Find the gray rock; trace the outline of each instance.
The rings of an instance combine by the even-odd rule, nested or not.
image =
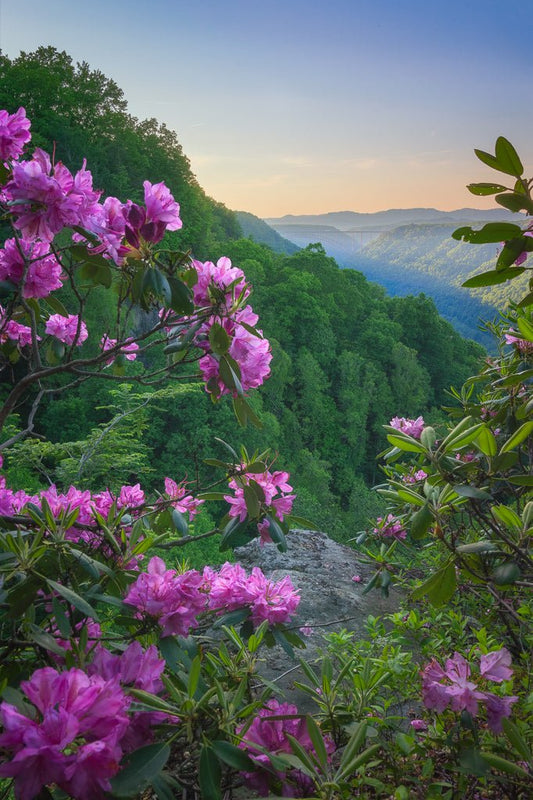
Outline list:
[[[296,651],[298,656],[311,663],[319,660],[324,645],[323,633],[345,629],[363,635],[365,622],[369,615],[378,616],[396,611],[401,595],[393,590],[387,599],[377,589],[363,596],[364,588],[374,573],[372,566],[362,562],[359,554],[354,550],[331,540],[325,533],[293,529],[287,539],[288,547],[287,553],[280,553],[274,544],[260,545],[257,540],[236,550],[236,558],[248,571],[254,566],[260,567],[266,576],[277,581],[289,574],[293,584],[300,592],[301,600],[295,617],[291,620],[290,627],[296,630],[306,626],[312,629],[311,635],[304,637],[307,649]],[[280,687],[280,696],[291,702],[295,702],[303,711],[310,711],[308,696],[293,688],[293,681],[302,678],[296,661],[292,661],[281,647],[274,647],[266,652],[266,664],[259,669],[263,676]],[[353,580],[354,576],[361,577],[359,582]]]

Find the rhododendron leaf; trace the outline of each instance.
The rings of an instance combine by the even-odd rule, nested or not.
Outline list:
[[[526,339],[533,342],[533,324],[528,320],[524,317],[519,317],[517,320],[517,325],[525,340]]]
[[[64,586],[49,578],[47,578],[47,582],[51,589],[52,589],[62,596],[65,600],[79,610],[82,614],[95,620],[95,621],[99,621],[97,613],[88,602],[74,591],[68,587]]]
[[[220,377],[225,385],[228,389],[236,391],[239,396],[243,396],[243,390],[240,378],[240,371],[237,364],[228,354],[221,356],[219,363],[219,371]]]
[[[508,739],[527,764],[533,761],[533,755],[529,747],[526,739],[525,739],[517,725],[509,719],[504,717],[502,720],[502,724],[503,730]]]
[[[516,267],[502,270],[493,270],[485,272],[468,279],[460,285],[466,288],[473,288],[494,285],[502,283],[523,273],[525,270],[520,267]]]
[[[216,740],[211,742],[212,748],[219,760],[236,770],[245,771],[255,771],[255,762],[240,748],[227,741],[221,740]]]
[[[319,776],[313,755],[305,749],[295,737],[288,733],[284,734],[289,743],[295,757],[291,757],[291,754],[284,754],[284,756],[291,765],[297,769],[303,772],[311,778],[318,778]]]
[[[415,505],[422,507],[426,505],[426,500],[414,491],[404,488],[398,490],[397,494],[399,498],[410,504]]]
[[[411,516],[410,525],[410,535],[413,540],[417,541],[425,537],[434,518],[426,502],[424,505]]]
[[[519,308],[527,307],[528,306],[533,305],[533,291],[531,291],[524,297],[517,304]]]
[[[426,451],[425,447],[413,438],[406,436],[405,437],[395,434],[388,434],[387,439],[392,445],[403,451],[419,453],[425,453]]]
[[[500,454],[504,453],[517,447],[528,438],[533,431],[533,421],[528,421],[519,427],[505,443],[500,450]]]
[[[258,330],[252,326],[240,320],[238,324],[242,327],[252,335],[258,338],[263,339],[264,337],[262,333]]]
[[[515,192],[507,192],[504,194],[499,194],[494,198],[499,205],[515,213],[524,210],[531,214],[532,208],[532,204],[530,199],[526,195]]]
[[[454,485],[453,490],[456,494],[462,497],[465,497],[482,501],[490,501],[493,499],[491,494],[478,488],[474,486],[468,485]]]
[[[269,523],[269,527],[268,532],[273,542],[277,544],[277,549],[281,552],[287,552],[287,543],[285,535],[282,529],[276,520],[271,515],[267,515],[266,519]]]
[[[508,477],[507,480],[511,483],[515,485],[522,486],[533,487],[533,475],[524,475],[522,476],[516,476]]]
[[[49,295],[44,301],[53,311],[55,313],[59,314],[64,317],[68,317],[69,316],[68,312],[64,306],[58,298],[53,295]]]
[[[246,472],[256,474],[262,474],[266,472],[267,468],[265,463],[261,461],[256,461],[246,465]]]
[[[314,748],[317,759],[324,771],[327,769],[328,759],[327,749],[326,748],[321,730],[312,716],[308,715],[306,717],[306,725],[308,733]]]
[[[170,288],[171,295],[170,298],[170,308],[180,314],[188,315],[193,313],[194,309],[194,305],[192,301],[190,289],[188,287],[185,283],[173,276],[166,276],[166,279]]]
[[[238,396],[233,398],[233,407],[239,423],[242,427],[246,427],[248,420],[258,429],[262,429],[262,423],[249,404],[244,397]]]
[[[111,781],[112,794],[117,797],[131,797],[139,795],[161,771],[170,757],[170,747],[163,743],[156,743],[141,748],[130,753],[125,757],[126,765]]]
[[[485,224],[481,229],[477,231],[467,226],[459,228],[452,233],[453,239],[474,243],[498,243],[516,238],[522,236],[522,229],[516,224],[504,222],[491,222]]]
[[[257,519],[260,514],[260,502],[253,486],[247,484],[243,490],[246,507],[248,515],[251,519]]]
[[[474,151],[479,160],[493,169],[519,178],[523,172],[523,167],[516,151],[512,144],[501,135],[496,142],[495,151],[495,155],[476,149]]]
[[[288,523],[289,527],[293,527],[298,526],[304,529],[314,531],[318,530],[316,524],[307,519],[303,517],[292,514],[285,516],[285,521]]]
[[[213,323],[209,331],[209,341],[212,351],[218,355],[223,355],[228,352],[231,342],[231,338],[223,327],[217,323]]]
[[[481,751],[480,754],[484,761],[491,767],[498,771],[504,772],[509,774],[518,776],[529,781],[532,778],[529,772],[518,764],[507,760],[495,754]]]
[[[82,264],[78,271],[79,278],[84,282],[95,285],[101,285],[106,288],[110,288],[112,281],[112,275],[110,267],[105,261],[103,265],[94,263],[93,261],[87,261]]]
[[[496,455],[498,451],[498,447],[496,439],[491,430],[486,425],[480,432],[476,440],[476,444],[483,454],[492,457]]]
[[[486,196],[500,193],[501,192],[508,191],[508,188],[500,184],[488,183],[475,183],[467,185],[467,189],[473,194],[479,196]]]
[[[509,585],[515,583],[521,576],[521,571],[517,564],[513,562],[506,562],[508,563],[498,565],[493,571],[491,577],[493,582],[498,585]]]
[[[489,766],[479,750],[473,747],[466,747],[459,752],[459,763],[462,769],[469,774],[481,777],[487,774],[489,770]]]
[[[171,511],[171,519],[173,524],[175,528],[182,536],[186,536],[188,533],[188,524],[184,515],[184,514],[174,507]]]
[[[494,382],[494,386],[499,387],[510,387],[519,385],[522,383],[526,383],[529,379],[533,377],[533,369],[530,369],[512,374],[505,378],[498,380]]]
[[[518,178],[523,174],[524,169],[520,159],[513,145],[503,136],[499,136],[496,141],[495,150],[495,155],[499,165],[499,170]]]
[[[480,430],[484,427],[484,423],[477,423],[471,426],[472,418],[468,416],[452,430],[440,445],[439,450],[446,453],[457,450],[469,444],[475,440]]]
[[[454,562],[450,562],[434,573],[425,581],[411,592],[411,598],[414,600],[420,599],[426,594],[432,605],[439,607],[445,604],[453,595],[456,590],[457,584]]]
[[[201,792],[202,800],[221,800],[222,797],[220,784],[221,778],[221,770],[219,761],[211,747],[203,744],[200,753],[198,778]]]
[[[30,623],[27,627],[26,630],[28,637],[40,647],[48,651],[64,657],[65,653],[65,649],[60,646],[52,635],[44,631],[34,624]]]
[[[63,638],[68,639],[72,633],[71,625],[63,607],[58,598],[54,596],[52,599],[52,605],[54,616],[58,630]]]
[[[474,554],[493,553],[498,552],[499,549],[496,543],[489,540],[481,540],[479,541],[457,546],[456,549],[458,553],[465,554]]]
[[[202,492],[197,495],[197,499],[202,499],[208,501],[219,501],[224,500],[225,494],[222,492]],[[205,463],[211,463],[208,459]],[[216,465],[219,466],[224,462],[219,462],[221,463]]]

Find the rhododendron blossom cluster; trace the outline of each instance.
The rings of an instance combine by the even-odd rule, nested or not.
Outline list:
[[[225,495],[224,499],[230,504],[229,516],[237,518],[242,522],[246,519],[248,512],[245,496],[245,486],[251,486],[258,487],[262,500],[264,511],[268,512],[281,521],[291,512],[295,496],[292,492],[292,486],[288,483],[289,477],[288,472],[278,471],[272,472],[268,470],[263,473],[248,473],[244,471],[236,478],[229,481],[229,488],[234,491],[234,495]],[[258,525],[262,541],[271,541],[268,531],[269,527],[269,520],[265,520]]]
[[[453,711],[467,711],[474,717],[478,716],[480,703],[485,706],[488,727],[495,733],[500,733],[502,729],[502,718],[510,716],[512,705],[519,699],[514,696],[501,696],[480,688],[479,680],[501,683],[511,678],[512,674],[510,653],[504,648],[481,656],[477,681],[472,679],[472,667],[463,656],[456,652],[452,658],[447,660],[444,670],[434,658],[422,671],[422,693],[423,701],[427,708],[442,712],[448,707]]]
[[[425,424],[423,417],[419,416],[415,420],[397,416],[389,421],[390,426],[414,438],[419,439],[424,428]]]
[[[202,573],[192,569],[181,574],[167,567],[160,557],[152,557],[145,573],[141,573],[124,598],[124,602],[135,607],[140,616],[150,617],[156,620],[162,629],[162,635],[186,635],[199,624],[199,616],[209,610],[222,613],[248,607],[252,621],[257,626],[266,619],[270,624],[283,623],[290,619],[298,606],[300,598],[288,576],[277,582],[267,579],[259,568],[254,568],[249,576],[239,564],[224,564],[219,571],[206,567]]]
[[[5,701],[1,703],[0,710],[3,732],[0,736],[0,747],[13,754],[11,760],[0,766],[0,776],[15,778],[16,797],[22,800],[33,800],[44,786],[55,784],[77,800],[97,800],[112,788],[108,780],[117,773],[122,755],[149,742],[152,736],[152,727],[166,718],[164,714],[147,712],[127,713],[132,701],[124,692],[123,687],[131,686],[157,694],[163,687],[160,677],[165,665],[153,645],[144,651],[139,642],[133,642],[121,655],[114,655],[99,644],[85,672],[75,668],[63,672],[47,667],[36,670],[28,681],[22,682],[21,689],[36,709],[30,718]]]
[[[31,125],[30,121],[26,116],[24,108],[20,107],[15,114],[10,114],[4,110],[0,110],[0,161],[5,162],[11,159],[17,159],[22,153],[25,144],[30,141],[31,137],[29,130]]]
[[[400,520],[399,520],[391,514],[388,514],[386,518],[379,517],[376,519],[377,525],[373,530],[374,533],[382,537],[400,539],[405,539],[407,535],[405,528]]]
[[[84,321],[79,319],[79,315],[69,315],[65,317],[60,314],[52,314],[46,322],[45,329],[46,333],[53,336],[60,341],[70,346],[74,344],[80,346],[88,339],[88,332],[87,327]]]
[[[269,758],[259,747],[274,754],[292,753],[287,735],[292,735],[308,753],[317,754],[309,735],[304,717],[300,715],[296,706],[288,703],[281,703],[271,698],[264,707],[259,710],[253,722],[245,731],[243,727],[237,730],[243,738],[239,745],[250,756],[257,766],[264,768],[254,772],[243,773],[247,785],[262,796],[269,795],[269,785],[272,774],[272,769]],[[313,781],[300,770],[292,770],[287,773],[277,771],[273,772],[281,783],[281,797],[305,797],[310,795],[313,790]],[[323,737],[328,759],[335,749],[334,742],[328,734]],[[278,717],[288,716],[283,720]]]
[[[5,241],[4,246],[0,251],[0,280],[8,280],[17,285],[22,284],[22,297],[27,298],[45,298],[53,291],[62,287],[61,275],[62,267],[54,254],[50,252],[48,243],[36,241],[32,242],[12,238]]]

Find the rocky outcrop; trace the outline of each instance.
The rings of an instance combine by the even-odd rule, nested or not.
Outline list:
[[[296,654],[310,663],[319,659],[323,644],[322,633],[347,629],[363,636],[365,620],[370,615],[379,616],[396,610],[401,596],[392,590],[389,598],[384,598],[377,589],[364,596],[363,591],[374,572],[372,566],[362,562],[361,557],[355,550],[337,543],[321,532],[292,530],[287,540],[289,550],[281,554],[273,544],[260,545],[257,540],[236,551],[237,560],[248,570],[258,565],[267,576],[277,581],[288,574],[293,584],[300,592],[301,602],[290,626],[297,630],[303,627],[312,629],[310,635],[305,637],[306,649]],[[292,683],[296,676],[295,664],[281,648],[277,647],[267,652],[266,666],[260,670],[265,677],[278,684],[288,700],[306,705],[306,696],[293,691]]]

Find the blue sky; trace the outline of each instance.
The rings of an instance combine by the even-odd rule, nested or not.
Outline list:
[[[533,106],[531,99],[533,57],[530,48],[533,26],[530,4],[497,0],[331,0],[327,4],[306,0],[218,0],[154,0],[147,2],[116,0],[0,0],[0,48],[11,57],[49,43],[114,79],[124,91],[131,113],[141,118],[154,116],[175,130],[201,184],[211,196],[231,207],[264,216],[345,210],[372,211],[394,207],[429,206],[445,209],[484,204],[463,188],[470,181],[491,179],[491,173],[473,156],[473,147],[491,150],[498,135],[506,135],[533,169]]]

